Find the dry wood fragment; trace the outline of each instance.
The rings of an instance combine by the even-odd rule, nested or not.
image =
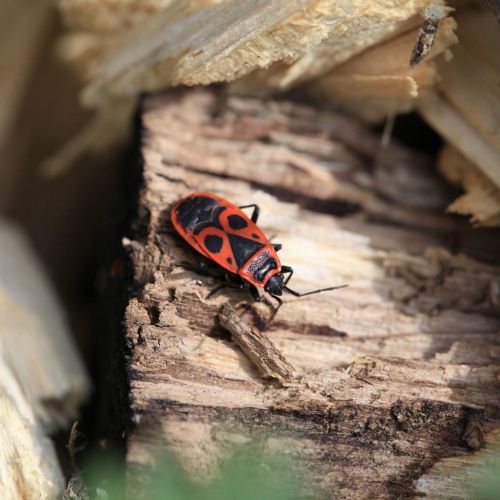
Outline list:
[[[39,261],[31,249],[25,236],[16,228],[3,221],[0,239],[1,256],[0,265],[1,306],[3,311],[0,323],[0,333],[2,344],[2,359],[13,371],[37,419],[50,432],[69,423],[78,413],[79,406],[89,393],[89,382],[83,363],[74,347],[66,320],[54,292],[50,286]]]
[[[402,175],[400,188],[409,196],[414,218],[393,223],[390,212],[406,213],[402,196],[379,194],[375,177],[384,164],[359,161],[377,150],[371,133],[351,120],[295,104],[225,97],[212,91],[195,90],[149,97],[142,110],[144,179],[133,240],[128,242],[135,290],[125,313],[125,341],[129,348],[130,413],[136,425],[129,437],[127,461],[132,466],[151,464],[160,445],[176,455],[192,478],[203,480],[216,476],[220,464],[231,459],[243,443],[254,442],[255,450],[277,449],[296,459],[307,495],[342,498],[391,498],[415,495],[417,479],[442,458],[453,457],[465,471],[482,438],[499,427],[500,392],[497,379],[500,363],[498,347],[500,268],[460,254],[461,247],[449,243],[460,241],[460,224],[429,226],[423,221],[443,208],[427,209],[415,202],[423,192],[437,191],[440,180],[431,176],[419,184]],[[178,266],[191,255],[187,247],[164,229],[169,207],[186,193],[200,189],[215,192],[241,204],[252,202],[261,204],[261,227],[283,245],[282,261],[296,267],[295,285],[299,290],[327,283],[351,283],[349,288],[311,300],[288,298],[265,334],[294,367],[299,382],[284,388],[263,379],[239,348],[222,334],[216,318],[221,307],[248,304],[257,322],[267,313],[242,291],[229,291],[207,298],[216,282]],[[388,208],[374,217],[373,205],[360,203],[355,210],[345,210],[349,200],[359,202],[356,189],[342,189],[342,204],[334,191],[338,183],[353,187],[359,180],[373,201],[383,197]],[[413,154],[391,143],[387,155]],[[444,490],[447,478],[439,473],[435,483]]]
[[[498,24],[489,13],[481,9],[461,11],[456,19],[459,24],[458,33],[461,42],[452,50],[454,55],[449,64],[440,64],[440,71],[442,78],[439,86],[439,90],[449,103],[466,121],[469,125],[476,129],[483,139],[489,144],[500,154],[500,132],[498,126],[498,117],[500,109],[500,90],[497,84],[498,74],[500,70],[500,41],[498,37]]]
[[[85,94],[85,102],[96,105],[108,96],[132,96],[142,91],[159,89],[167,85],[193,84],[205,84],[218,81],[231,81],[258,68],[265,68],[274,63],[282,64],[278,87],[282,89],[292,85],[321,75],[372,45],[404,31],[416,23],[418,14],[429,2],[405,2],[381,6],[374,1],[360,0],[339,4],[330,0],[295,0],[291,2],[236,0],[232,2],[212,5],[208,2],[187,2],[174,1],[146,21],[138,24],[131,34],[118,41],[116,49],[106,56]],[[277,77],[276,69],[271,69],[274,82]],[[434,1],[435,5],[444,5],[442,1]]]
[[[289,382],[293,380],[294,368],[276,348],[266,335],[255,328],[248,325],[243,322],[241,317],[237,315],[234,309],[226,304],[219,315],[219,320],[222,327],[231,333],[233,339],[254,364],[265,377],[275,378],[285,382]]]
[[[433,46],[426,55],[426,59],[414,68],[408,64],[408,59],[418,35],[418,29],[414,29],[368,50],[337,67],[325,76],[306,86],[304,90],[313,97],[324,102],[333,102],[337,107],[346,109],[370,121],[378,121],[391,114],[409,111],[417,105],[417,98],[435,85],[440,76],[434,59],[458,41],[455,34],[456,22],[451,18],[447,18],[440,23]]]
[[[474,128],[444,99],[438,94],[433,92],[426,95],[419,104],[419,111],[430,125],[434,128],[466,157],[470,161],[479,167],[481,170],[496,186],[500,186],[500,170],[498,166],[499,155],[495,147],[488,143],[482,135]]]
[[[498,24],[488,11],[480,9],[464,9],[457,15],[459,43],[453,50],[454,56],[452,60],[440,66],[441,81],[439,85],[439,94],[433,93],[423,99],[419,109],[423,116],[440,134],[483,172],[496,186],[500,188],[500,130],[498,126],[498,118],[500,111],[500,89],[498,85],[498,74],[500,70],[500,39],[498,35]]]
[[[191,85],[231,80],[242,73],[247,73],[255,67],[262,67],[284,56],[285,51],[291,55],[299,50],[288,43],[299,37],[299,31],[290,23],[293,16],[314,2],[307,0],[298,0],[286,3],[280,2],[238,0],[228,5],[200,6],[200,10],[193,9],[192,5],[177,1],[143,25],[138,27],[104,63],[87,89],[84,98],[88,104],[97,103],[108,95],[132,96],[143,90],[154,90],[170,85],[186,84]],[[279,39],[275,47],[270,39],[270,32],[281,24],[286,24],[288,36]],[[316,43],[322,38],[315,35]]]
[[[0,358],[0,492],[5,499],[33,499],[50,500],[59,496],[64,488],[64,479],[53,444],[36,418],[28,401],[24,396],[22,388],[4,360]]]
[[[448,207],[448,211],[464,215],[470,215],[472,223],[479,226],[496,226],[500,225],[500,189],[471,162],[466,158],[455,148],[451,146],[446,146],[441,153],[438,162],[438,168],[450,181],[463,186],[465,194],[461,196]]]
[[[38,261],[31,250],[27,241],[15,227],[0,220],[0,490],[2,498],[30,498],[50,499],[55,498],[63,492],[63,478],[53,445],[47,435],[66,426],[76,417],[79,407],[89,394],[89,381],[81,360],[76,351],[60,307]]]

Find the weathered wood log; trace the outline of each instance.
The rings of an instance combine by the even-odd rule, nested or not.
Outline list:
[[[382,148],[378,137],[354,120],[292,103],[230,98],[211,90],[193,90],[148,97],[142,108],[144,179],[131,238],[124,240],[134,272],[126,285],[132,291],[124,319],[130,393],[130,417],[135,426],[128,438],[128,463],[132,466],[151,464],[160,445],[174,453],[192,477],[201,481],[216,475],[219,465],[233,456],[239,443],[258,437],[256,448],[279,450],[296,458],[307,494],[327,498],[399,498],[414,495],[424,472],[447,457],[454,457],[459,472],[500,424],[500,371],[499,310],[500,268],[463,254],[461,224],[441,211],[451,200],[423,156],[393,143]],[[218,314],[225,305],[244,306],[251,312],[241,319],[244,328],[260,329],[272,312],[265,303],[253,303],[244,291],[227,290],[207,299],[217,281],[182,268],[179,263],[197,256],[168,230],[168,210],[179,198],[195,190],[212,191],[242,205],[251,202],[261,205],[261,227],[283,245],[282,261],[295,267],[294,287],[301,290],[322,285],[350,283],[346,289],[302,299],[289,298],[263,333],[295,368],[295,383],[284,386],[263,378],[255,366],[219,326]],[[437,468],[433,474],[432,491],[444,491],[446,479]],[[492,248],[489,260],[499,259]]]

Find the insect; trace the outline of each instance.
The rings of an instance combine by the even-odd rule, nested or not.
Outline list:
[[[277,252],[281,249],[281,244],[271,243],[257,225],[260,210],[258,205],[252,204],[239,207],[221,197],[210,193],[199,192],[193,193],[182,199],[171,209],[171,220],[176,231],[194,248],[200,253],[226,270],[227,284],[220,286],[231,286],[235,288],[242,288],[246,281],[250,286],[250,290],[255,300],[262,300],[259,289],[263,289],[281,305],[282,301],[280,297],[284,290],[297,297],[301,297],[345,287],[346,285],[316,289],[302,294],[288,287],[288,283],[293,274],[293,267],[281,265]],[[253,209],[250,219],[242,210],[248,208]]]

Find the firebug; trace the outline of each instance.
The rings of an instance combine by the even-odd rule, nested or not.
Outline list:
[[[238,207],[220,196],[211,193],[199,192],[193,193],[182,199],[171,209],[171,220],[176,231],[195,249],[201,254],[225,269],[229,285],[221,285],[242,288],[246,281],[250,286],[250,290],[255,300],[262,300],[258,289],[263,289],[281,305],[282,301],[280,297],[285,291],[297,297],[301,297],[342,288],[348,285],[323,288],[301,293],[287,287],[288,283],[293,274],[293,267],[282,265],[277,253],[281,248],[281,244],[272,244],[257,225],[260,210],[258,205],[252,204]],[[242,211],[247,208],[253,208],[250,218]]]

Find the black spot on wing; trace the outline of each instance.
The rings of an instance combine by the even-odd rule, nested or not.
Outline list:
[[[264,244],[239,236],[232,234],[228,235],[233,254],[236,260],[238,268],[241,268],[249,259],[253,255],[262,248],[264,247]]]
[[[220,249],[221,251],[223,245],[223,241],[222,237],[215,235],[207,235],[204,239],[204,244],[208,251],[215,254],[220,252]]]
[[[220,213],[226,209],[217,202],[217,201],[211,198],[202,196],[197,196],[192,198],[188,198],[179,205],[176,210],[178,222],[187,231],[197,234],[206,227],[212,226],[220,228],[219,217]]]
[[[242,216],[233,214],[228,217],[228,222],[231,229],[236,230],[240,230],[244,228],[249,224],[247,222]]]
[[[227,257],[226,260],[226,261],[230,266],[233,262],[233,261],[231,257]]]
[[[194,226],[193,231],[195,235],[199,234],[202,230],[208,227],[214,227],[219,229],[223,229],[219,221],[219,216],[226,208],[222,206],[217,206],[212,209],[212,212],[208,218],[199,222]]]
[[[252,237],[255,239],[260,240],[260,236],[258,234],[254,233],[253,232]]]

